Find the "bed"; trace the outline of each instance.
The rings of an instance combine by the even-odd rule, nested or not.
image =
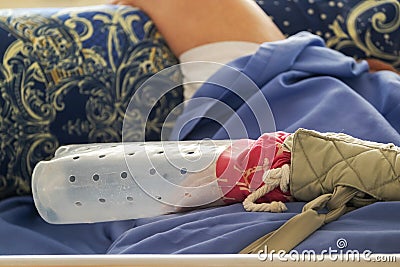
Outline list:
[[[55,9],[3,10],[0,15],[0,26],[2,63],[0,69],[0,131],[1,137],[0,174],[0,255],[0,265],[100,265],[193,265],[238,265],[285,264],[282,260],[259,259],[264,255],[233,255],[258,238],[274,230],[302,210],[304,202],[287,203],[288,211],[283,213],[246,212],[240,203],[148,218],[101,223],[56,225],[46,223],[37,213],[30,191],[31,172],[38,161],[50,159],[59,145],[101,142],[120,142],[124,111],[129,103],[139,110],[131,134],[132,139],[160,140],[162,127],[176,139],[225,139],[228,135],[219,125],[202,118],[212,114],[228,129],[232,129],[233,138],[243,138],[243,132],[235,131],[235,121],[228,116],[221,118],[213,106],[182,110],[183,88],[179,85],[159,99],[147,117],[140,112],[158,92],[149,90],[132,104],[129,97],[152,75],[178,63],[153,23],[143,12],[134,8],[119,6],[94,6],[85,8]],[[264,45],[257,54],[236,60],[229,65],[245,73],[258,86],[269,103],[274,120],[274,125],[256,125],[257,117],[248,116],[248,106],[220,88],[205,85],[195,96],[215,99],[229,106],[245,123],[246,137],[256,138],[263,132],[278,130],[292,132],[301,127],[322,131],[331,131],[347,133],[363,139],[400,145],[400,98],[400,77],[393,72],[383,72],[374,78],[357,79],[368,70],[365,62],[357,63],[334,50],[359,58],[372,57],[383,60],[399,68],[399,2],[387,1],[274,1],[257,1],[260,6],[272,16],[277,24],[290,38],[278,45]],[[376,257],[361,259],[362,264],[384,261],[394,265],[400,249],[399,202],[380,202],[356,210],[323,227],[295,248],[295,252],[313,251],[318,254],[330,248],[341,254],[347,251],[371,251]],[[173,72],[166,83],[179,84],[181,77],[178,71]],[[192,117],[200,117],[178,134],[176,129]],[[328,264],[345,264],[350,262],[321,257]],[[273,62],[273,68],[265,62]]]

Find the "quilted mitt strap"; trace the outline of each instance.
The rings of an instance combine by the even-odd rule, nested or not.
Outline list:
[[[290,251],[315,231],[325,224],[335,220],[353,208],[347,206],[346,204],[356,196],[358,190],[350,187],[341,186],[337,186],[333,193],[324,194],[318,197],[304,206],[302,213],[295,216],[290,219],[278,229],[260,238],[245,248],[239,253],[244,254],[252,254],[257,253],[261,250],[268,248],[268,251],[282,251],[280,250]],[[326,214],[321,212],[325,209],[329,210]]]

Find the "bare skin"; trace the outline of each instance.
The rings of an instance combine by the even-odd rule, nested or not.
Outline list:
[[[284,36],[274,23],[256,3],[250,0],[112,0],[112,4],[121,4],[134,6],[139,8],[148,14],[155,23],[174,53],[178,57],[184,52],[192,48],[209,43],[223,41],[247,41],[256,43],[260,43],[281,40],[285,38]]]
[[[366,60],[368,63],[370,68],[370,72],[382,71],[383,70],[392,71],[400,75],[400,72],[398,71],[392,66],[391,65],[376,59],[366,59]]]

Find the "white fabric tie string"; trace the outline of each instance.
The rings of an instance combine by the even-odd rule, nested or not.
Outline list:
[[[254,202],[266,194],[270,192],[279,186],[283,192],[287,192],[288,190],[290,175],[290,168],[289,164],[284,164],[279,168],[271,169],[264,172],[262,180],[265,184],[261,187],[247,196],[247,198],[243,201],[243,205],[246,211],[265,212],[265,211],[272,212],[282,212],[287,210],[286,206],[283,202],[279,201],[274,201],[270,203],[263,203],[257,204]]]

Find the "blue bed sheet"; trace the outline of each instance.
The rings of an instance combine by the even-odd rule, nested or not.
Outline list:
[[[186,214],[163,216],[151,219],[138,219],[136,227],[128,231],[113,243],[108,253],[141,253],[145,254],[154,253],[182,254],[215,253],[237,253],[246,245],[267,233],[276,229],[288,219],[300,212],[304,204],[300,202],[288,203],[288,211],[283,214],[246,212],[240,203],[218,208],[207,209]],[[400,247],[398,242],[400,235],[399,216],[400,203],[395,201],[390,203],[377,203],[354,211],[345,215],[338,220],[323,227],[295,248],[296,251],[312,250],[319,253],[330,248],[338,251],[357,250],[361,252],[369,250],[374,253],[399,253]],[[336,243],[344,240],[347,244],[344,248]]]
[[[357,63],[352,59],[334,51],[325,48],[322,39],[308,33],[302,33],[282,42],[263,44],[255,55],[235,60],[231,65],[250,77],[260,90],[262,97],[267,100],[273,115],[273,129],[267,124],[258,125],[257,117],[249,112],[249,107],[257,107],[260,94],[252,95],[246,94],[246,101],[238,99],[234,91],[212,85],[204,85],[195,97],[205,97],[219,101],[206,102],[199,108],[188,105],[176,127],[174,139],[226,138],[228,131],[236,137],[256,137],[266,130],[282,130],[291,132],[300,127],[324,131],[336,131],[348,133],[363,139],[400,144],[400,76],[391,72],[368,73],[368,67],[365,62]],[[170,254],[189,253],[236,253],[259,237],[277,228],[300,211],[304,203],[288,203],[288,211],[282,214],[245,212],[241,204],[149,218],[108,223],[71,225],[48,225],[37,215],[31,197],[16,197],[0,202],[0,229],[1,235],[0,254],[77,254],[166,253]],[[356,210],[323,227],[295,248],[299,251],[312,249],[317,253],[330,248],[336,250],[368,250],[375,253],[400,253],[400,223],[400,201],[373,204]],[[233,118],[224,114],[213,113],[218,102],[226,103],[243,121],[247,133],[235,131]],[[206,118],[192,119],[204,115],[211,115],[223,123],[217,124]],[[236,86],[232,84],[233,90],[248,90],[244,87]],[[211,79],[221,79],[224,75],[217,75]],[[230,81],[239,81],[231,77]],[[190,119],[192,124],[186,124]]]
[[[63,225],[51,225],[43,221],[36,212],[32,199],[28,197],[16,197],[0,202],[0,235],[2,239],[0,246],[0,255],[25,255],[56,254],[60,255],[81,254],[172,254],[237,253],[245,246],[264,234],[277,228],[294,215],[300,212],[304,203],[300,202],[288,203],[288,211],[283,214],[246,212],[240,203],[222,207],[199,210],[181,214],[174,214],[135,220],[93,224]],[[316,253],[330,249],[344,252],[348,250],[369,251],[376,253],[399,253],[400,247],[398,241],[400,237],[400,202],[389,202],[387,203],[377,203],[358,209],[323,227],[295,248],[299,253],[305,250],[312,250]],[[346,247],[338,247],[337,242],[341,240],[346,242]]]

